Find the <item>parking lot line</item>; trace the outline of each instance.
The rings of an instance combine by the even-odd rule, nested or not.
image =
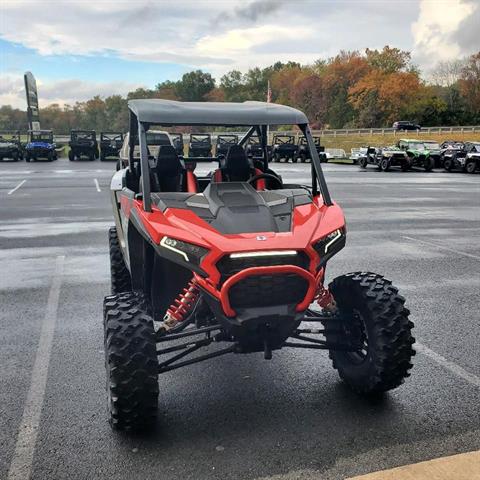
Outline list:
[[[98,180],[95,178],[94,177],[94,181],[96,188],[97,192],[101,192],[101,191]]]
[[[49,294],[46,311],[42,324],[39,342],[32,371],[30,387],[28,393],[18,434],[14,452],[8,473],[7,480],[26,480],[30,478],[35,448],[46,387],[50,359],[58,310],[59,297],[64,266],[65,256],[57,256],[55,268]]]
[[[449,251],[453,253],[475,259],[480,260],[480,256],[476,255],[450,248],[445,246],[430,242],[407,236],[402,236],[402,238],[404,238],[408,240],[420,243]]]
[[[11,195],[12,194],[20,188],[27,180],[25,179],[21,181],[18,185],[8,192],[8,195]]]
[[[480,388],[480,378],[473,374],[468,372],[458,365],[448,360],[439,354],[422,344],[417,342],[415,345],[415,349],[419,352],[427,356],[443,367],[451,372],[457,376],[465,380],[476,387]]]

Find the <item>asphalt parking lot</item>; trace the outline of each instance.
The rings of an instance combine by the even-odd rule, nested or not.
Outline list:
[[[418,345],[412,375],[403,386],[373,404],[354,395],[342,385],[325,352],[290,350],[275,352],[271,361],[264,361],[261,354],[225,357],[164,374],[160,378],[160,421],[156,434],[130,437],[112,432],[107,422],[103,356],[102,299],[109,291],[107,228],[113,224],[108,189],[114,163],[69,162],[64,158],[52,163],[0,163],[0,327],[0,479],[66,479],[276,479],[337,479],[437,457],[480,449],[480,319],[478,296],[480,288],[480,176],[442,172],[382,173],[349,165],[326,165],[325,170],[333,198],[344,208],[348,227],[347,247],[329,264],[328,278],[354,270],[368,270],[384,274],[399,286],[412,313]],[[307,182],[310,165],[273,165],[288,181]]]

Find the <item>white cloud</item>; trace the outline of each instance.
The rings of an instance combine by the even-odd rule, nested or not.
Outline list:
[[[45,82],[37,78],[37,85],[40,102],[40,108],[56,103],[60,105],[68,104],[73,105],[77,101],[81,102],[90,99],[96,95],[104,97],[116,94],[126,95],[128,92],[144,85],[117,81],[100,83],[101,82],[88,82],[76,79],[69,79],[52,82]],[[0,76],[0,105],[10,105],[15,108],[26,110],[26,101],[23,76],[6,74]]]
[[[464,0],[421,0],[420,5],[420,13],[418,19],[412,26],[412,31],[414,39],[414,55],[421,63],[425,67],[429,67],[440,61],[457,59],[465,54],[471,52],[464,52],[458,43],[453,40],[453,38],[461,26],[462,22],[468,18],[475,10],[479,6],[472,2]]]

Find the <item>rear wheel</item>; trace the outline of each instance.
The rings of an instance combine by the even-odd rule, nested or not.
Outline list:
[[[145,301],[142,296],[133,292],[107,296],[104,300],[104,338],[109,420],[112,427],[119,430],[146,430],[154,427],[158,408],[158,364],[153,319],[144,312]]]
[[[412,366],[411,359],[415,352],[412,347],[415,341],[411,331],[414,325],[409,319],[409,311],[404,305],[405,299],[398,294],[398,289],[382,276],[373,273],[357,272],[335,278],[329,287],[334,297],[342,320],[337,323],[330,321],[325,324],[327,342],[358,345],[358,351],[352,352],[331,350],[329,354],[334,368],[338,370],[340,377],[355,391],[362,394],[377,394],[397,387],[402,384]]]
[[[47,156],[47,160],[50,162],[52,162],[54,159],[54,153],[52,152],[48,152]]]
[[[131,291],[132,287],[130,274],[126,266],[120,246],[116,227],[111,227],[109,230],[109,245],[110,259],[111,281],[111,290],[112,294]]]
[[[434,168],[435,162],[433,158],[429,157],[426,157],[424,161],[424,168],[426,172],[430,172]]]
[[[16,162],[18,161],[19,157],[18,152],[14,151],[12,154],[12,160]]]
[[[444,167],[448,172],[452,171],[454,164],[453,158],[449,157],[444,160]]]
[[[31,160],[31,158],[29,154],[27,152],[25,155],[25,160],[26,162],[30,162]]]
[[[466,162],[465,166],[465,170],[466,172],[471,174],[475,173],[476,167],[476,161],[474,160],[470,160]]]
[[[361,157],[358,162],[360,167],[364,169],[366,169],[368,163],[366,158],[365,157]]]

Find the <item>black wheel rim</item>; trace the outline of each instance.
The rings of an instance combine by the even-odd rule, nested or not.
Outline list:
[[[345,334],[348,339],[348,343],[355,346],[358,346],[358,350],[346,352],[346,356],[348,357],[352,364],[359,365],[365,362],[369,353],[369,349],[368,334],[363,317],[359,311],[355,309],[351,313],[348,324],[344,325]]]

